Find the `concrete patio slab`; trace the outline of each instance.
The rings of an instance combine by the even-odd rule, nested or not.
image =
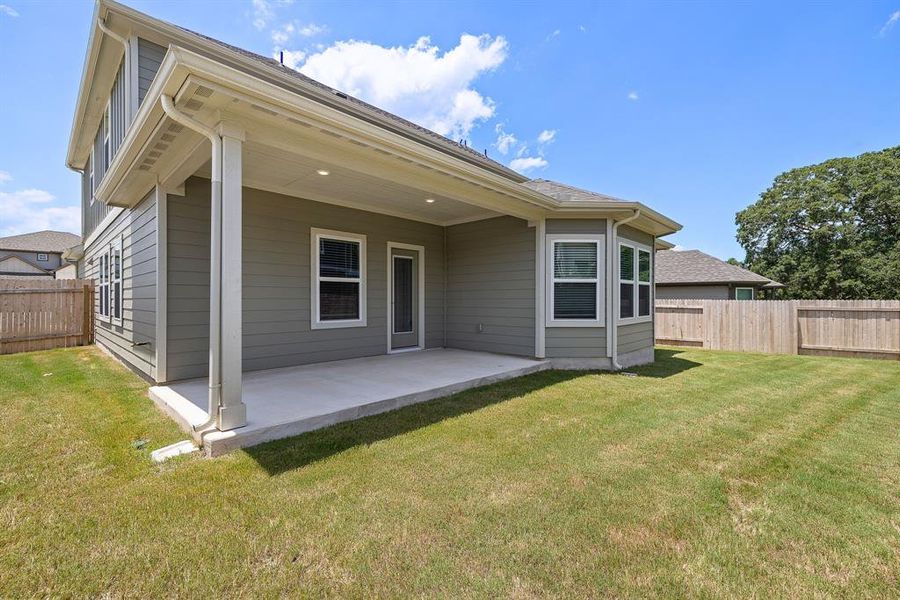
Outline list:
[[[243,397],[247,410],[247,425],[227,432],[215,431],[204,436],[204,449],[209,456],[217,456],[232,450],[290,436],[448,395],[472,388],[551,368],[551,362],[525,358],[453,349],[436,349],[244,373]],[[150,397],[187,431],[206,420],[207,382],[204,378],[150,388]]]

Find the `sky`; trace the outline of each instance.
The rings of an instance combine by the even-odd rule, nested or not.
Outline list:
[[[745,256],[735,239],[734,214],[755,201],[779,173],[787,169],[900,144],[900,2],[549,2],[539,3],[467,2],[309,2],[301,0],[170,1],[126,0],[133,8],[270,57],[285,51],[285,62],[313,77],[472,146],[531,177],[551,179],[645,204],[683,224],[683,230],[669,238],[681,248],[699,249],[722,258]],[[79,176],[65,167],[65,155],[91,22],[91,1],[32,2],[0,0],[0,236],[47,228],[79,232]]]

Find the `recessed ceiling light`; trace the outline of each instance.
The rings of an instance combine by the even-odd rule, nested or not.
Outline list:
[[[436,200],[432,198],[428,198],[424,201],[426,201],[426,203],[434,203],[435,201]]]
[[[317,173],[322,176],[326,176],[330,174],[330,173],[328,170],[320,169],[316,171],[318,172]]]

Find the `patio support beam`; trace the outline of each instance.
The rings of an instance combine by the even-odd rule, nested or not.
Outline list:
[[[221,221],[220,263],[221,273],[220,298],[221,390],[217,429],[225,431],[246,425],[246,408],[242,400],[242,184],[242,147],[244,139],[244,130],[222,121],[216,129],[222,140],[222,170],[221,174],[222,200],[219,214]]]

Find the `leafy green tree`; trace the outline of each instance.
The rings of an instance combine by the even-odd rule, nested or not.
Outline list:
[[[790,170],[778,176],[771,187],[761,194],[759,200],[736,215],[737,239],[746,251],[745,264],[747,268],[787,285],[787,297],[814,299],[900,299],[900,146],[849,158],[837,158],[815,165]]]

